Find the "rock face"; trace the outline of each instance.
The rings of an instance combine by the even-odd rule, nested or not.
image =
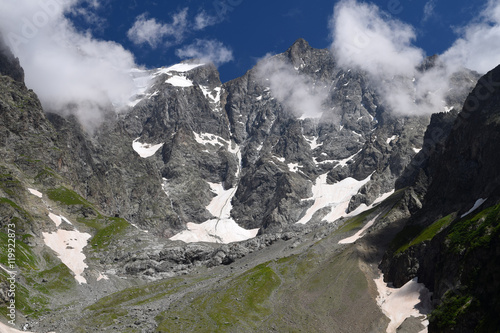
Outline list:
[[[423,158],[418,172],[409,169],[404,173],[407,177],[398,180],[399,186],[409,186],[409,191],[414,191],[422,202],[421,208],[417,208],[404,229],[396,239],[392,250],[387,253],[381,267],[387,272],[387,279],[400,286],[410,279],[416,277],[433,291],[435,310],[431,317],[430,331],[446,332],[451,331],[469,332],[494,330],[499,324],[497,315],[499,310],[499,284],[493,277],[498,271],[500,235],[499,226],[500,179],[498,173],[500,162],[498,158],[500,122],[500,66],[482,77],[467,98],[461,111],[453,122],[438,116],[434,117],[425,137],[429,139],[437,128],[441,128],[443,133],[449,133],[445,139],[434,140],[434,145],[428,144],[427,157]]]
[[[381,97],[372,87],[364,73],[340,68],[330,51],[313,49],[301,38],[286,52],[264,60],[240,78],[221,84],[214,66],[187,63],[151,71],[137,71],[134,75],[139,79],[150,78],[148,88],[134,97],[133,108],[129,113],[109,122],[97,132],[95,139],[102,150],[112,154],[102,154],[103,162],[115,166],[106,173],[114,179],[109,183],[121,183],[119,190],[109,189],[109,193],[87,191],[86,198],[99,200],[107,213],[117,213],[131,221],[158,234],[170,236],[182,230],[188,222],[201,223],[217,217],[207,210],[215,195],[210,184],[221,184],[224,190],[234,192],[226,203],[231,204],[230,218],[246,229],[260,228],[262,232],[280,232],[284,226],[298,222],[334,220],[341,215],[332,210],[339,202],[324,202],[318,209],[310,207],[315,203],[314,185],[333,185],[347,179],[363,182],[343,200],[339,211],[351,211],[362,204],[369,205],[377,198],[393,189],[395,181],[421,146],[423,135],[430,117],[400,117],[386,110]],[[131,150],[133,142],[158,146],[156,153],[143,159]],[[456,77],[455,86],[467,85],[476,75],[465,71]],[[462,98],[450,96],[454,103],[464,103]],[[319,184],[322,175],[327,175],[325,184]]]

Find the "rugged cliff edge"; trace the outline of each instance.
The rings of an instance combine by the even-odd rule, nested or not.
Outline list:
[[[419,170],[409,190],[421,193],[422,208],[415,211],[403,230],[395,239],[381,266],[386,273],[386,279],[399,286],[416,277],[433,291],[435,309],[431,316],[429,332],[472,332],[495,331],[500,325],[498,314],[500,310],[500,286],[496,277],[500,270],[500,176],[500,160],[498,154],[500,146],[500,66],[482,77],[469,95],[462,110],[450,128],[447,139],[428,150],[423,169]],[[428,133],[433,131],[429,126]]]

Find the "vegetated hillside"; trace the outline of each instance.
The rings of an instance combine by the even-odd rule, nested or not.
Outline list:
[[[423,202],[422,208],[415,213],[402,231],[395,239],[382,265],[388,279],[398,286],[417,276],[433,293],[435,309],[430,318],[430,332],[491,332],[498,331],[500,324],[498,316],[500,312],[500,287],[497,277],[500,272],[500,162],[498,154],[500,146],[500,66],[482,77],[467,99],[461,112],[453,123],[448,136],[441,147],[429,153],[424,168],[419,170],[414,183],[410,187],[418,192]]]

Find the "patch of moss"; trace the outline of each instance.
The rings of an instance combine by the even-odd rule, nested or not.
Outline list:
[[[395,252],[398,253],[402,252],[406,250],[410,247],[421,243],[425,241],[430,240],[445,228],[449,226],[453,219],[455,215],[451,214],[436,221],[426,228],[422,230],[422,228],[417,226],[406,226],[396,237],[393,243],[394,244],[399,246]]]
[[[458,295],[451,295],[448,292],[443,298],[442,302],[431,314],[429,319],[431,323],[439,329],[443,330],[446,328],[451,327],[457,324],[456,320],[460,315],[466,311],[468,307],[472,304],[472,299],[469,295],[464,296]]]
[[[468,252],[472,251],[476,248],[481,247],[488,246],[493,239],[500,237],[500,204],[490,207],[470,217],[465,217],[453,224],[448,235],[449,245],[450,250],[457,253],[465,250]]]
[[[268,263],[259,265],[232,280],[221,290],[215,293],[208,292],[195,298],[190,302],[190,306],[185,308],[178,312],[168,311],[159,315],[156,319],[159,323],[158,332],[186,332],[190,331],[211,332],[233,332],[237,330],[250,331],[256,328],[260,322],[273,312],[268,300],[281,283],[280,279]]]
[[[153,295],[160,293],[164,293],[168,291],[172,292],[178,290],[181,283],[185,281],[183,278],[177,278],[179,277],[152,283],[142,286],[128,288],[100,299],[99,301],[88,307],[85,309],[92,311],[101,311],[107,309],[111,309],[122,306],[127,303],[134,302],[138,303],[144,300],[148,300]]]
[[[102,228],[99,228],[97,232],[90,241],[93,248],[98,249],[103,249],[110,245],[110,241],[124,233],[125,231],[130,225],[125,219],[121,218],[108,218],[106,219],[112,223]]]
[[[75,192],[64,187],[60,187],[55,189],[51,189],[47,191],[47,195],[50,200],[56,201],[61,203],[65,205],[77,205],[92,206],[91,204]]]
[[[344,233],[357,229],[361,229],[366,218],[378,208],[376,207],[373,208],[362,213],[352,218],[351,218],[344,223],[342,227],[337,230],[336,233]]]
[[[20,181],[10,174],[6,173],[7,174],[0,174],[0,189],[8,196],[12,198],[17,198],[23,190],[24,189]]]

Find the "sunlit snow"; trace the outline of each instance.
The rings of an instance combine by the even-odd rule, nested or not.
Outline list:
[[[60,227],[59,226],[63,221],[69,224],[72,224],[68,219],[61,215],[57,215],[53,213],[49,213],[49,218],[55,223],[56,227]]]
[[[307,141],[311,148],[311,150],[313,150],[323,145],[323,143],[319,143],[317,142],[319,138],[317,137],[313,137],[312,139],[306,138],[308,137],[303,136],[306,141]]]
[[[402,288],[394,288],[385,283],[383,277],[383,273],[375,282],[379,295],[376,302],[383,312],[390,320],[390,322],[386,330],[387,333],[396,333],[399,326],[403,323],[406,318],[413,317],[425,317],[422,321],[422,325],[427,326],[429,322],[425,319],[429,309],[427,307],[430,301],[430,293],[423,284],[417,282],[417,278],[409,281]],[[427,332],[427,329],[425,329],[419,333]],[[417,304],[422,311],[416,308]]]
[[[487,199],[483,199],[481,198],[479,199],[478,199],[470,210],[461,216],[461,218],[465,217],[466,216],[473,212],[483,204]]]
[[[133,141],[132,146],[134,150],[138,153],[140,157],[145,158],[152,156],[164,145],[164,143],[156,144],[156,145],[138,142],[139,138],[138,138]]]
[[[398,136],[397,135],[393,135],[393,136],[387,139],[386,142],[388,144],[389,144],[393,141],[397,139]]]
[[[378,215],[372,219],[364,225],[364,227],[355,234],[353,236],[343,239],[338,242],[340,244],[351,244],[363,237],[367,229],[371,227],[374,223],[378,217],[380,215]]]
[[[42,198],[43,194],[40,192],[34,189],[28,188],[28,191],[32,194],[40,198]]]
[[[91,235],[87,233],[82,233],[76,230],[72,231],[64,230],[61,229],[54,233],[42,233],[45,244],[57,253],[60,259],[75,275],[75,279],[81,284],[86,283],[86,279],[82,275],[87,266],[84,261],[87,257],[83,253],[83,248],[87,245],[87,241],[91,238]]]
[[[332,222],[345,215],[351,198],[371,179],[371,175],[365,179],[360,181],[350,177],[334,184],[327,184],[327,172],[317,178],[315,183],[312,188],[313,195],[311,198],[302,200],[314,200],[313,205],[307,210],[305,214],[297,223],[303,224],[308,223],[316,212],[323,208],[330,207],[330,212],[322,219],[325,221]]]
[[[193,86],[193,82],[185,77],[183,76],[173,76],[169,78],[165,81],[165,82],[177,87],[181,87],[186,88],[184,87],[189,87]]]

